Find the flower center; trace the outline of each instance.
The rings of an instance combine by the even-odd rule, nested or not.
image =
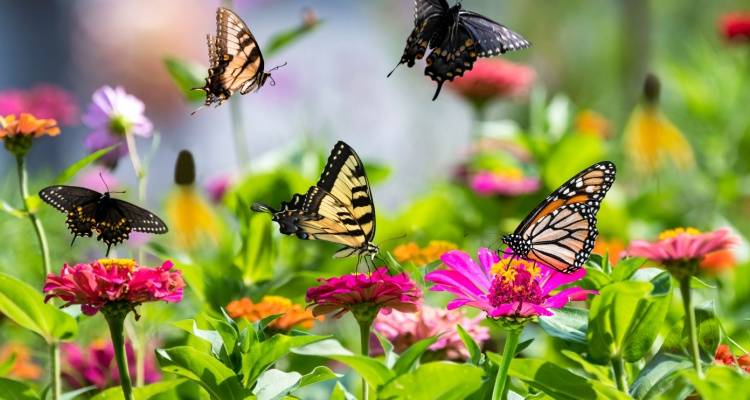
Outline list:
[[[96,261],[106,269],[126,269],[131,271],[135,268],[136,264],[135,260],[129,259],[119,259],[104,258]]]
[[[123,116],[119,114],[116,114],[110,117],[109,127],[111,131],[117,134],[124,136],[131,127],[131,123]]]
[[[676,237],[680,235],[698,235],[702,232],[695,228],[689,227],[685,228],[683,227],[679,227],[674,229],[666,230],[659,234],[659,240],[663,240],[672,238]]]
[[[526,260],[514,259],[510,261],[506,260],[502,260],[493,266],[492,271],[494,276],[489,293],[489,299],[492,306],[496,307],[502,304],[507,304],[516,302],[534,304],[541,304],[544,300],[540,286],[537,279],[540,274],[540,268],[533,263]]]

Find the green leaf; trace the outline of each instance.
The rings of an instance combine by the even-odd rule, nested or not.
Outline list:
[[[272,36],[268,41],[268,43],[265,47],[264,51],[267,58],[298,41],[317,28],[321,24],[320,20],[315,19],[312,23],[308,23],[304,22],[298,26],[278,33]]]
[[[167,57],[162,60],[170,76],[187,101],[192,102],[202,101],[204,97],[203,91],[193,90],[195,88],[200,88],[204,86],[205,78],[207,71],[207,67],[196,63],[174,57]]]
[[[692,363],[688,358],[666,353],[659,353],[650,360],[640,372],[630,387],[630,395],[637,399],[655,399],[679,385],[682,378],[682,371],[688,370],[692,369]],[[690,388],[687,388],[689,395]]]
[[[357,400],[356,396],[350,393],[340,382],[336,382],[336,384],[333,389],[329,397],[329,400]]]
[[[413,344],[399,356],[399,358],[392,368],[397,376],[407,373],[416,364],[427,349],[438,340],[438,336],[433,336],[419,341]]]
[[[646,260],[642,258],[626,258],[619,261],[614,269],[612,270],[611,277],[613,281],[624,281],[630,279],[632,275],[646,263]]]
[[[389,369],[393,369],[394,364],[395,364],[399,357],[394,351],[392,343],[386,338],[378,332],[373,330],[373,334],[375,335],[381,346],[383,350],[384,356],[384,363]]]
[[[133,389],[134,398],[138,400],[147,400],[153,397],[175,389],[178,386],[186,382],[184,379],[171,379],[139,387]],[[118,386],[116,387],[110,388],[94,396],[91,400],[122,400],[123,398],[122,388]]]
[[[295,354],[315,356],[327,358],[335,360],[345,364],[354,370],[368,382],[372,387],[377,387],[392,379],[395,375],[381,362],[372,358],[354,354],[345,348],[337,341],[333,339],[328,339],[299,348],[291,350]]]
[[[243,355],[242,363],[243,383],[244,387],[251,387],[261,374],[279,359],[289,353],[292,349],[304,346],[313,343],[328,339],[328,336],[305,335],[299,336],[290,336],[281,334],[277,334],[267,340],[253,343],[248,353]]]
[[[239,254],[235,259],[235,263],[243,273],[243,278],[246,283],[254,283],[266,280],[270,280],[273,276],[273,269],[274,251],[275,247],[273,239],[273,222],[268,216],[261,213],[252,213],[248,204],[240,204],[239,210],[242,226],[247,227],[242,229],[242,233],[243,244]]]
[[[712,300],[695,308],[695,316],[696,320],[698,341],[700,348],[702,358],[710,363],[713,359],[717,349],[722,340],[722,333],[720,323],[716,317],[715,306]],[[687,333],[683,336],[687,338]]]
[[[588,327],[588,311],[581,309],[569,307],[553,310],[554,315],[550,316],[541,317],[539,322],[542,329],[549,335],[566,341],[583,344],[588,343],[586,338]]]
[[[61,394],[60,400],[73,400],[84,394],[98,389],[97,387],[92,385],[67,392]]]
[[[624,400],[629,399],[628,395],[619,391],[613,387],[595,380],[586,379],[550,362],[539,359],[513,359],[509,371],[510,375],[520,379],[535,388],[542,391],[556,400],[588,400],[592,399],[603,400]]]
[[[246,394],[238,378],[233,371],[211,356],[188,346],[179,346],[167,349],[160,349],[156,351],[156,356],[162,370],[188,379],[197,382],[210,394],[213,399],[244,399]]]
[[[384,399],[415,400],[430,400],[434,399],[449,400],[457,400],[465,398],[480,388],[485,370],[469,364],[459,364],[443,361],[423,364],[415,370],[397,377],[380,389],[377,398]]]
[[[611,367],[609,366],[601,366],[593,364],[584,358],[581,354],[568,350],[561,350],[562,355],[579,365],[581,369],[601,382],[612,384],[614,383],[610,377]]]
[[[0,272],[0,312],[24,328],[35,332],[41,336],[49,343],[70,339],[77,333],[77,325],[75,319],[58,308],[44,302],[43,296],[35,289],[24,282]]]
[[[258,379],[253,391],[258,400],[277,400],[299,388],[326,380],[337,379],[340,375],[333,373],[329,368],[322,366],[318,366],[312,371],[304,376],[297,372],[287,372],[275,369],[271,369],[264,372]]]
[[[60,173],[54,180],[55,184],[63,184],[67,183],[74,178],[77,173],[107,154],[111,151],[120,146],[120,144],[116,144],[111,146],[98,150],[80,159],[69,166]]]
[[[480,347],[476,342],[471,335],[468,334],[462,326],[459,323],[456,327],[459,335],[461,339],[466,347],[468,351],[470,356],[469,361],[472,365],[479,365],[483,359],[483,355]]]
[[[671,276],[666,272],[662,272],[652,279],[653,290],[648,297],[639,301],[633,313],[632,320],[623,340],[623,359],[629,362],[635,362],[641,359],[648,353],[660,331],[662,324],[666,317],[671,303],[672,293]]]
[[[365,165],[365,169],[367,172],[367,176],[370,183],[372,186],[385,182],[390,176],[393,170],[386,164],[382,163],[366,162]]]
[[[623,355],[624,342],[633,322],[640,319],[638,312],[634,313],[634,305],[637,311],[641,307],[640,302],[648,297],[654,287],[651,283],[645,282],[623,281],[625,282],[616,282],[604,287],[591,303],[587,336],[591,358],[601,363],[608,363],[610,359]]]
[[[721,366],[712,366],[706,372],[704,378],[699,378],[695,372],[691,370],[683,373],[694,386],[696,390],[700,395],[703,400],[723,400],[744,398],[750,391],[750,375],[731,367]]]
[[[2,393],[2,398],[10,400],[38,400],[40,397],[31,386],[23,382],[13,380],[5,378],[0,378],[0,393]]]
[[[16,208],[12,206],[8,203],[3,200],[0,200],[0,211],[2,211],[14,217],[19,218],[23,218],[27,216],[27,213],[24,211]]]
[[[604,144],[600,138],[589,135],[574,135],[570,134],[564,136],[551,150],[551,152],[547,155],[542,174],[547,187],[557,187],[560,182],[564,182],[571,176],[590,165],[602,159],[605,153]]]

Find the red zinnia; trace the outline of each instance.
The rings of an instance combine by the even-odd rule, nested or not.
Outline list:
[[[536,74],[532,68],[496,58],[497,59],[483,59],[477,60],[472,69],[466,72],[463,76],[456,79],[447,86],[469,100],[479,103],[483,103],[494,98],[523,96],[529,92]]]
[[[723,36],[729,41],[741,43],[750,42],[750,12],[734,12],[723,15],[720,21],[720,25]]]

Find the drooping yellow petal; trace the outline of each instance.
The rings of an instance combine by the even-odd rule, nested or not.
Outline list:
[[[190,186],[179,186],[168,200],[167,207],[167,216],[170,221],[172,230],[179,245],[187,249],[194,249],[200,245],[202,241],[209,240],[214,243],[217,239],[218,233],[218,229],[215,215],[209,207],[197,193],[192,185]]]
[[[670,164],[679,169],[684,170],[694,166],[694,159],[692,147],[680,130],[655,107],[646,105],[635,109],[626,127],[625,134],[625,149],[628,157],[638,172],[649,175],[657,172]]]

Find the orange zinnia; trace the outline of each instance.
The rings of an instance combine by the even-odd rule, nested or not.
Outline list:
[[[27,113],[22,113],[18,119],[13,115],[9,115],[4,117],[0,117],[0,139],[12,138],[18,136],[37,137],[45,135],[54,136],[58,135],[60,130],[55,119],[38,119],[32,115]]]
[[[9,343],[0,348],[0,365],[12,357],[16,357],[8,372],[8,376],[18,379],[27,380],[35,380],[42,376],[42,369],[32,361],[30,350],[27,347],[19,343]]]
[[[248,298],[244,298],[230,302],[226,308],[229,314],[233,318],[244,318],[251,322],[257,322],[269,316],[277,314],[283,314],[269,325],[269,328],[280,331],[288,331],[296,327],[300,327],[306,329],[311,329],[313,325],[314,320],[322,320],[322,317],[314,317],[311,311],[305,310],[301,305],[292,303],[289,299],[279,296],[264,296],[260,303],[255,303]]]
[[[423,248],[421,248],[414,242],[409,243],[397,246],[393,251],[393,254],[397,261],[401,263],[411,262],[417,265],[425,265],[438,260],[444,252],[457,249],[457,246],[453,243],[447,241],[437,240],[429,241],[429,244]]]

